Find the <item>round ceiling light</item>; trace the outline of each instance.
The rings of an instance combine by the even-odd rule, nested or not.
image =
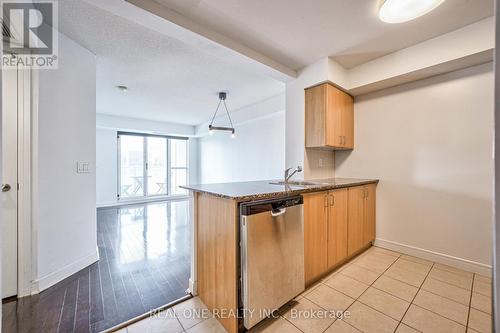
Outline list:
[[[380,7],[379,12],[379,17],[383,22],[390,23],[400,23],[409,21],[419,17],[428,13],[442,4],[446,0],[385,0]]]

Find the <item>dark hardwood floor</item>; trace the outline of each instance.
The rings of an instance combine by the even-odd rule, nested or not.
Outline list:
[[[35,296],[22,298],[2,304],[2,332],[99,332],[173,301],[185,295],[190,273],[190,250],[189,209],[187,200],[154,203],[117,208],[101,209],[97,211],[97,235],[100,260],[63,281]]]

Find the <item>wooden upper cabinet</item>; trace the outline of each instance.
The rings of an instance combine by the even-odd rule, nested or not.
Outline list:
[[[354,102],[352,97],[329,83],[324,83],[313,87],[305,89],[305,136],[306,140],[305,144],[307,148],[354,149]]]
[[[328,270],[347,258],[348,217],[348,189],[342,189],[329,192],[329,203],[328,226],[328,235],[327,239],[328,247],[327,255],[328,261]]]
[[[328,192],[316,192],[303,195],[304,201],[304,253],[305,275],[305,281],[307,285],[319,278],[327,269],[327,231],[328,209]]]

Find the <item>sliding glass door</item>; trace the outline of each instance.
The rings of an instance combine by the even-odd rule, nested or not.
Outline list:
[[[147,135],[131,133],[118,133],[118,153],[119,157],[118,162],[119,175],[118,184],[118,198],[125,199],[131,199],[143,197],[147,197],[171,195],[182,195],[187,194],[185,190],[179,188],[179,186],[187,184],[188,174],[188,151],[187,139],[152,135]]]
[[[167,139],[163,137],[146,137],[147,147],[147,161],[146,165],[147,175],[147,196],[160,195],[164,195],[168,194],[167,191],[168,166],[167,157]]]
[[[144,137],[124,135],[119,137],[119,195],[120,198],[128,198],[141,197],[145,196],[144,179],[145,164],[144,153]]]

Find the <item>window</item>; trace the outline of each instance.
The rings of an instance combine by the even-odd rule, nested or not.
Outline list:
[[[188,139],[151,135],[147,135],[131,133],[118,133],[118,152],[119,156],[118,161],[119,174],[118,185],[118,198],[133,198],[148,197],[166,195],[184,195],[188,192],[178,187],[187,184],[188,176]]]

